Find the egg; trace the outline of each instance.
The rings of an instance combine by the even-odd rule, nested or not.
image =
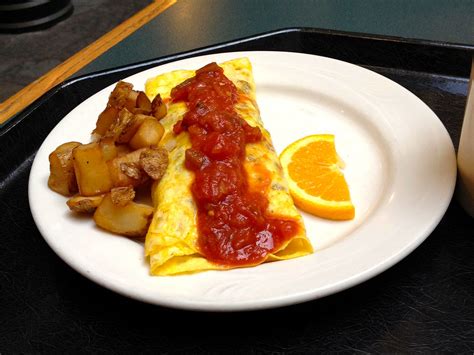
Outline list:
[[[173,126],[182,119],[187,110],[186,104],[182,102],[170,102],[169,98],[172,88],[194,76],[195,72],[190,70],[178,70],[156,76],[146,81],[145,90],[147,95],[151,100],[159,93],[168,105],[168,115],[160,121],[166,131],[161,143],[169,152],[169,165],[161,181],[152,186],[152,194],[155,212],[145,240],[145,253],[149,257],[151,275],[170,275],[208,270],[228,269],[238,266],[218,264],[207,260],[200,252],[198,247],[197,210],[190,188],[195,174],[184,166],[186,150],[192,146],[187,131],[176,135],[173,131]],[[263,139],[256,143],[247,143],[244,165],[248,178],[249,188],[262,191],[270,201],[266,212],[268,216],[296,221],[299,226],[299,232],[261,262],[289,259],[312,253],[313,249],[307,238],[302,218],[291,199],[278,157],[273,147],[270,135],[264,128],[256,101],[256,90],[249,58],[238,58],[219,64],[224,69],[224,73],[237,87],[239,99],[235,107],[236,112],[252,126],[258,126],[263,134]]]

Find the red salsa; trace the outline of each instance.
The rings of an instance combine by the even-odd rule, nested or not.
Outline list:
[[[198,226],[198,246],[201,252],[207,259],[220,264],[233,265],[250,265],[259,263],[270,253],[278,248],[287,240],[296,234],[299,227],[297,222],[267,217],[266,212],[269,202],[263,191],[250,190],[247,175],[244,169],[245,149],[246,144],[263,140],[260,128],[251,126],[239,116],[234,107],[239,98],[236,86],[224,75],[223,69],[215,63],[211,63],[196,71],[196,75],[177,86],[171,92],[172,102],[184,101],[189,109],[182,119],[174,125],[175,135],[187,130],[192,146],[186,151],[185,160],[186,168],[194,172],[195,176],[191,189],[198,208],[197,222]]]

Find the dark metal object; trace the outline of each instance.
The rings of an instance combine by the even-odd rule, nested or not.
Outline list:
[[[3,1],[0,5],[0,32],[21,32],[41,29],[49,27],[71,15],[73,11],[73,6],[70,0],[11,0],[9,1]]]
[[[46,136],[62,117],[85,99],[111,83],[142,70],[182,58],[218,52],[248,50],[282,50],[318,54],[358,64],[385,75],[413,92],[432,108],[447,128],[453,141],[457,145],[464,109],[473,47],[467,46],[308,29],[289,29],[270,33],[168,57],[84,76],[59,85],[2,127],[0,131],[0,236],[0,349],[6,352],[96,352],[106,349],[111,352],[219,352],[240,350],[244,353],[356,351],[377,352],[474,352],[474,346],[474,256],[474,220],[468,217],[456,202],[452,202],[441,222],[426,241],[408,257],[387,271],[366,283],[332,296],[300,305],[274,310],[237,314],[222,314],[182,312],[144,304],[122,297],[85,279],[59,259],[46,244],[34,225],[27,202],[27,187],[29,170],[36,151]]]

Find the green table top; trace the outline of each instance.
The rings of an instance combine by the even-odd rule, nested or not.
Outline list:
[[[282,28],[297,27],[307,27],[412,38],[474,45],[474,1],[470,0],[179,0],[173,6],[115,46],[77,73],[76,76],[190,50]]]

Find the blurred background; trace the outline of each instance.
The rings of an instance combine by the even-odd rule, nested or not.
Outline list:
[[[108,68],[112,68],[241,38],[277,29],[293,27],[311,27],[324,29],[447,42],[474,45],[474,0],[250,0],[180,0],[175,3],[170,0],[0,0],[0,103],[95,41],[152,3],[163,3],[174,4],[157,18],[139,26],[139,30],[122,39],[119,45],[115,45],[78,71],[70,73],[76,76]],[[18,33],[9,33],[3,26],[11,24],[15,7],[44,7],[54,3],[58,14],[65,10],[58,18],[39,28],[23,30],[12,29]],[[35,17],[45,15],[35,8]],[[34,101],[31,97],[26,103]]]
[[[12,95],[103,35],[151,3],[151,0],[83,0],[61,1],[43,1],[39,0],[29,1],[9,1],[1,0],[0,5],[0,103]],[[21,12],[30,18],[15,18],[11,15],[19,8],[23,7]],[[31,17],[24,8],[30,6],[38,4]],[[41,10],[41,6],[46,6],[47,3],[55,3],[53,7]],[[35,21],[40,24],[34,27]]]

